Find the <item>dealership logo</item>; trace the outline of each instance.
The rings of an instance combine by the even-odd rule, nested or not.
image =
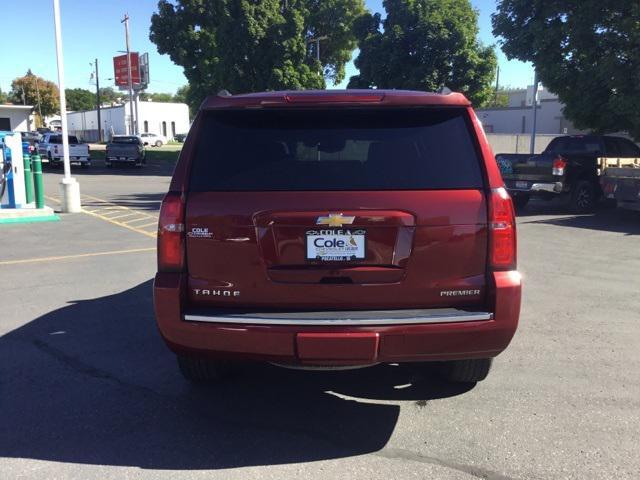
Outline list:
[[[193,227],[187,234],[189,237],[194,238],[213,238],[213,233],[209,231],[210,230],[206,227]]]
[[[321,216],[317,218],[316,225],[324,225],[332,227],[340,227],[344,225],[349,225],[354,223],[355,217],[353,216],[345,216],[341,213],[331,213],[327,216]]]

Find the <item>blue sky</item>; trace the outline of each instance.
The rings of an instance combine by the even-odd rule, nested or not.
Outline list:
[[[158,0],[60,0],[61,6],[64,58],[67,88],[95,88],[88,82],[92,67],[88,64],[98,57],[100,68],[101,86],[113,85],[109,78],[113,77],[112,57],[125,48],[124,29],[120,21],[126,11],[130,15],[131,45],[133,51],[148,52],[150,57],[150,92],[173,92],[186,82],[181,67],[174,65],[168,56],[158,54],[154,44],[149,41],[148,36],[151,15],[156,9]],[[6,93],[10,88],[11,80],[24,74],[30,68],[38,75],[57,82],[52,5],[52,0],[29,0],[27,9],[24,3],[11,0],[2,2],[3,31],[5,40],[0,67],[0,88]],[[531,65],[515,61],[508,61],[498,49],[501,72],[501,84],[519,87],[532,83],[533,71]],[[490,15],[495,9],[495,0],[472,0],[474,7],[480,11],[480,35],[483,42],[490,44],[497,43],[491,32]],[[366,0],[369,10],[382,12],[382,0]],[[347,77],[356,72],[352,64],[347,67]]]

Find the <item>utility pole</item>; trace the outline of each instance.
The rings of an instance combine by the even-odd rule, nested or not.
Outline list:
[[[96,89],[96,105],[97,113],[98,135],[98,141],[102,143],[103,137],[101,118],[101,103],[100,96],[99,77],[99,73],[98,60],[96,57],[95,62],[95,67]]]
[[[494,106],[497,106],[498,104],[498,100],[499,82],[500,68],[498,64],[497,68],[496,81],[495,91]]]
[[[41,100],[39,91],[39,87],[37,77],[36,75],[35,80],[36,92],[37,96],[38,108],[39,115],[42,123],[44,124],[44,120],[42,116],[41,107]]]
[[[124,23],[125,29],[126,50],[127,54],[127,62],[128,82],[129,96],[130,118],[131,118],[130,125],[130,135],[136,135],[137,131],[136,124],[134,116],[133,93],[132,71],[131,66],[131,57],[129,35],[129,17],[126,13],[121,23]]]
[[[533,120],[531,137],[530,148],[530,153],[532,156],[535,152],[535,147],[537,124],[537,110],[538,88],[538,78],[537,71],[534,71],[533,99],[532,103],[533,113]]]

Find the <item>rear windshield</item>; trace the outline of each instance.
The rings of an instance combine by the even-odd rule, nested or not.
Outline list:
[[[370,109],[221,111],[207,113],[201,126],[191,177],[191,190],[199,191],[415,190],[424,189],[476,189],[482,187],[482,175],[464,109],[415,109]]]
[[[113,137],[112,142],[112,143],[131,144],[138,144],[140,140],[136,137]]]
[[[62,137],[61,135],[57,135],[55,136],[50,136],[49,141],[49,143],[54,144],[61,144],[62,142]],[[68,143],[71,144],[79,144],[78,140],[76,136],[68,136]]]
[[[586,154],[593,153],[599,153],[601,150],[600,142],[598,138],[586,137],[560,137],[551,141],[546,150],[547,153],[582,153]]]

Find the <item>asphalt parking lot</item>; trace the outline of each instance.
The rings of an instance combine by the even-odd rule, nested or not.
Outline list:
[[[462,479],[638,479],[640,462],[640,213],[601,209],[594,215],[572,216],[559,205],[534,202],[519,214],[519,261],[525,284],[521,325],[509,349],[498,358],[488,379],[474,386],[453,387],[437,380],[428,369],[415,366],[383,366],[348,372],[298,372],[263,366],[248,367],[239,378],[209,388],[195,388],[183,380],[154,326],[150,288],[155,269],[155,226],[160,200],[167,189],[172,168],[165,162],[150,163],[145,169],[104,169],[98,161],[90,170],[74,169],[73,175],[80,181],[84,213],[61,216],[60,222],[0,226],[0,478],[9,479],[237,478]],[[55,208],[60,170],[45,173],[48,204]]]

